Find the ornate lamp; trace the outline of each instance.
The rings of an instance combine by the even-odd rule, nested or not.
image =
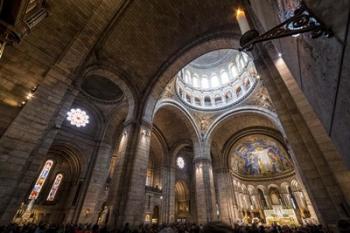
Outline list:
[[[4,51],[6,45],[10,45],[14,43],[19,43],[24,36],[30,32],[32,28],[48,15],[45,5],[46,0],[0,0],[0,59]]]
[[[311,11],[302,0],[298,9],[296,9],[293,16],[285,21],[262,34],[260,34],[256,29],[250,29],[248,22],[243,11],[239,9],[237,11],[236,16],[239,26],[241,30],[242,36],[240,40],[240,50],[247,51],[252,50],[255,44],[261,42],[296,35],[301,33],[305,33],[310,32],[312,38],[317,38],[321,36],[330,37],[333,35],[332,31],[323,24]]]

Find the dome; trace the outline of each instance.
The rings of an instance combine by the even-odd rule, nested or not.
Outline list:
[[[256,134],[243,137],[236,142],[232,147],[230,151],[230,163],[232,172],[238,176],[255,178],[260,177],[272,177],[283,175],[292,172],[294,169],[293,164],[288,154],[282,144],[273,138],[265,135]]]
[[[257,74],[252,60],[246,53],[231,49],[220,49],[205,54],[197,58],[180,70],[176,76],[176,88],[179,98],[189,106],[201,110],[214,110],[226,107],[239,102],[249,95],[254,88],[257,82],[256,78]]]

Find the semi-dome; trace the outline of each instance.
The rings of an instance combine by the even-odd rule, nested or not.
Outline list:
[[[254,88],[257,81],[257,73],[252,60],[246,53],[231,49],[219,49],[203,55],[194,60],[177,73],[176,88],[179,98],[191,107],[202,110],[215,110],[219,108],[223,108],[236,103],[248,96]]]
[[[229,154],[231,167],[232,172],[238,176],[252,178],[278,176],[290,173],[294,170],[292,162],[287,152],[280,142],[269,136],[258,134],[241,137],[232,147]]]

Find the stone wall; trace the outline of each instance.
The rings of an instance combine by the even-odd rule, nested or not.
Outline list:
[[[297,37],[290,37],[278,39],[273,42],[276,51],[281,53],[283,58],[294,77],[296,81],[319,118],[327,132],[331,137],[337,148],[350,166],[350,146],[348,142],[350,138],[350,134],[348,129],[350,125],[350,113],[344,109],[350,105],[350,97],[346,94],[350,89],[349,81],[346,81],[349,74],[349,66],[346,61],[350,54],[348,34],[349,34],[349,19],[350,5],[349,1],[337,1],[337,5],[331,0],[325,0],[321,1],[307,0],[306,3],[311,9],[326,25],[332,29],[335,35],[330,38],[323,38],[311,39],[309,35],[303,34]],[[261,32],[265,32],[281,22],[278,13],[277,1],[267,0],[268,4],[258,0],[250,0],[251,7],[258,22],[254,23],[256,28]]]

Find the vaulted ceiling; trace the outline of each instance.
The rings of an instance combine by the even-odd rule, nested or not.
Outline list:
[[[144,1],[138,0],[112,0],[107,2],[103,0],[63,0],[61,1],[47,1],[47,7],[50,15],[37,25],[33,30],[20,44],[13,47],[8,46],[0,63],[0,102],[6,105],[15,106],[24,100],[26,93],[33,87],[39,84],[51,67],[60,60],[83,29],[97,13],[97,8],[103,3],[115,7],[113,17],[109,18],[103,14],[97,16],[101,21],[96,21],[96,25],[106,19],[104,30],[99,36],[93,48],[98,56],[97,61],[109,62],[113,66],[124,71],[132,83],[142,92],[163,64],[175,53],[204,33],[222,29],[233,30],[233,18],[234,0],[190,0],[165,1],[153,0]]]
[[[235,8],[233,0],[220,0],[216,1],[208,0],[192,0],[162,1],[152,0],[150,1],[134,1],[130,2],[124,11],[111,27],[109,32],[99,46],[102,57],[106,56],[116,65],[126,71],[133,83],[139,90],[143,90],[148,85],[151,78],[155,76],[160,67],[166,63],[174,54],[199,37],[206,33],[224,29],[233,31],[234,25],[233,13]]]

